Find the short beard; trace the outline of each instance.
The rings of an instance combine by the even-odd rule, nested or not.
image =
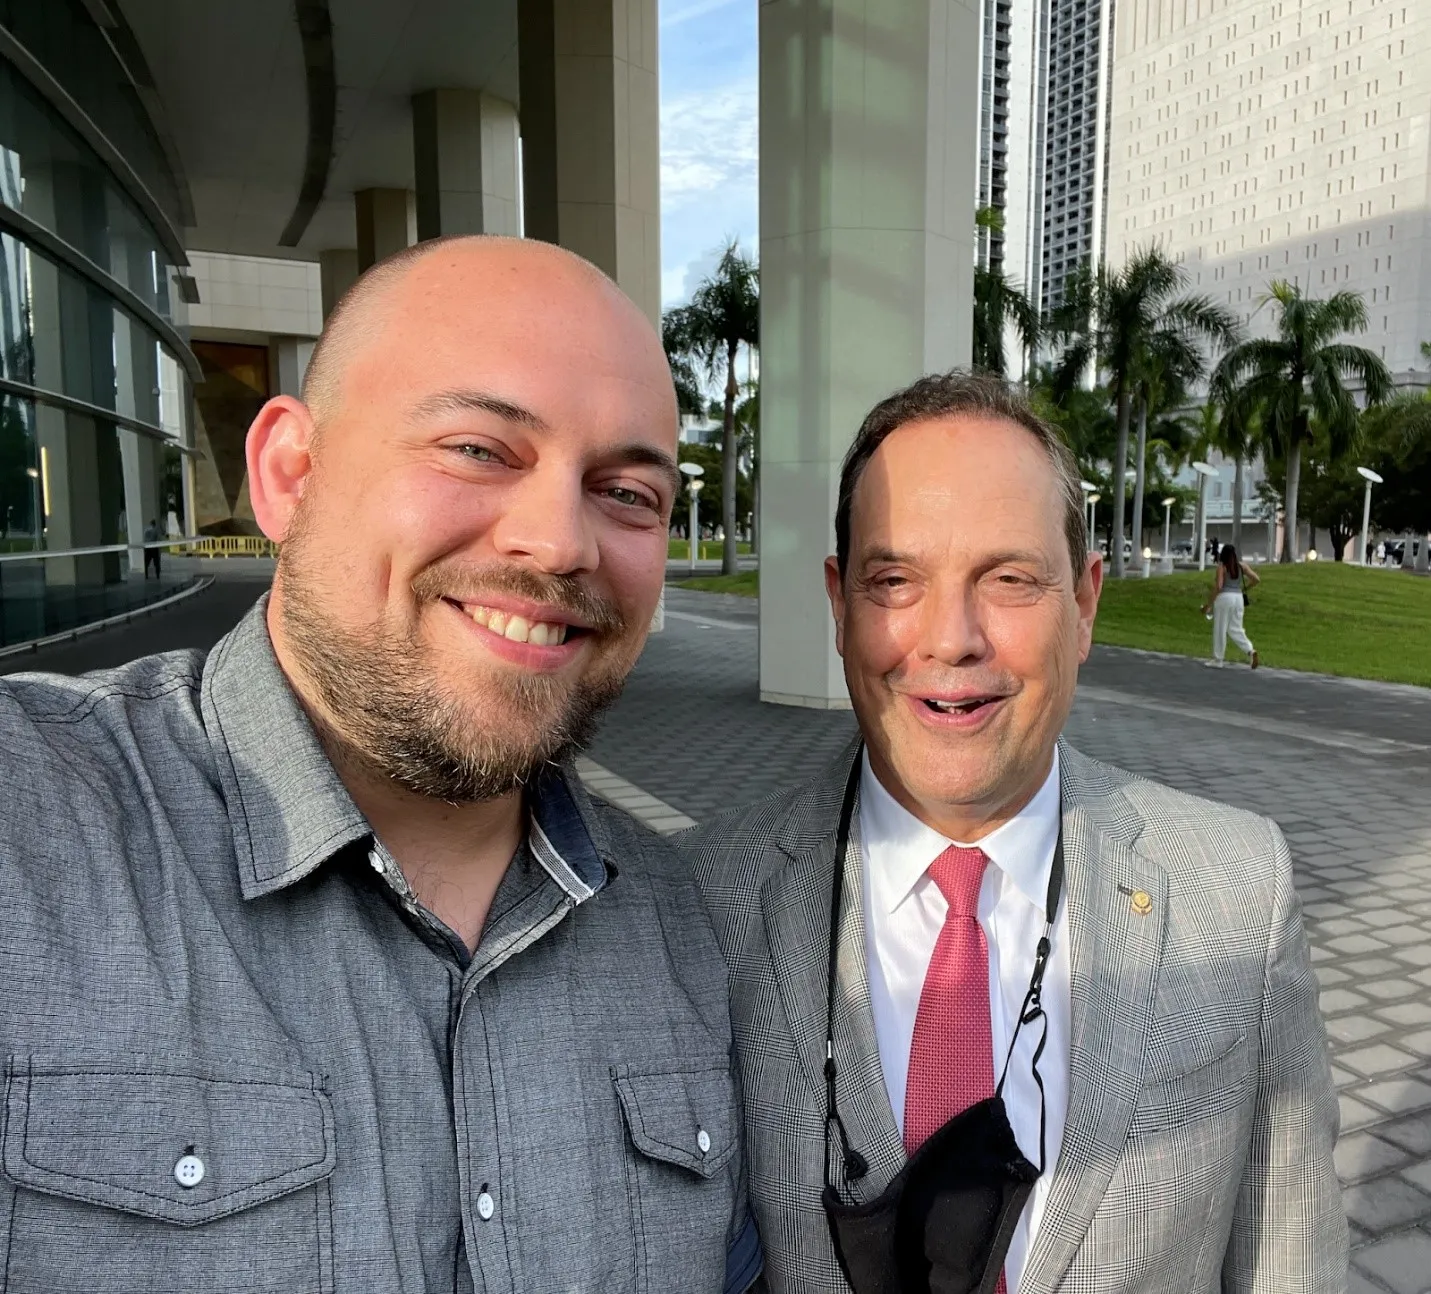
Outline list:
[[[458,564],[428,568],[412,583],[419,607],[446,597],[500,591],[565,609],[593,625],[598,665],[573,686],[545,675],[504,672],[483,682],[500,695],[491,697],[493,717],[482,731],[457,697],[439,687],[430,652],[417,637],[416,626],[346,630],[329,619],[302,557],[304,542],[301,526],[282,549],[280,617],[288,647],[321,705],[323,736],[339,758],[352,757],[416,795],[459,805],[499,798],[523,788],[547,765],[564,762],[590,742],[600,714],[620,696],[627,672],[620,659],[607,659],[626,634],[621,612],[573,577],[541,577],[521,567],[502,565],[471,571]]]

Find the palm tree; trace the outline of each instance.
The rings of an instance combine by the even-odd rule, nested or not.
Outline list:
[[[708,380],[724,379],[722,450],[722,520],[725,534],[722,568],[724,575],[737,573],[736,495],[738,460],[735,408],[739,390],[735,364],[741,346],[758,346],[759,326],[758,269],[733,239],[725,248],[713,274],[701,282],[688,305],[667,311],[663,321],[663,337],[667,339],[667,352],[703,370]]]
[[[1207,408],[1212,411],[1212,425],[1207,444],[1234,463],[1232,545],[1239,555],[1243,553],[1242,532],[1245,466],[1261,447],[1260,421],[1256,405],[1246,391],[1226,386],[1224,371],[1219,366],[1210,383]]]
[[[1117,438],[1112,470],[1115,543],[1110,543],[1113,575],[1116,579],[1124,573],[1122,546],[1126,501],[1122,484],[1126,470],[1132,402],[1140,380],[1155,364],[1170,364],[1182,372],[1203,371],[1199,342],[1229,343],[1236,333],[1232,314],[1205,295],[1173,296],[1186,286],[1186,272],[1155,245],[1140,250],[1118,271],[1101,264],[1095,273],[1086,266],[1069,280],[1064,304],[1055,312],[1049,331],[1064,344],[1058,381],[1064,390],[1081,381],[1090,370],[1106,375],[1116,412]]]
[[[1011,324],[1019,338],[1025,361],[1024,370],[1028,372],[1030,358],[1041,336],[1041,326],[1038,312],[1017,282],[992,265],[976,264],[974,274],[974,300],[972,365],[1005,377],[1007,373],[1004,338]],[[1003,227],[1002,213],[994,207],[982,207],[976,213],[976,225],[980,230],[1001,231]]]
[[[1280,453],[1286,465],[1284,563],[1297,559],[1298,495],[1303,447],[1311,442],[1314,418],[1327,434],[1329,451],[1334,459],[1346,453],[1358,430],[1357,403],[1344,382],[1348,376],[1359,380],[1368,406],[1380,404],[1391,396],[1391,378],[1380,358],[1367,349],[1333,340],[1344,333],[1365,331],[1368,317],[1362,295],[1345,289],[1323,300],[1304,296],[1299,287],[1277,279],[1261,303],[1275,302],[1278,313],[1276,337],[1247,340],[1226,355],[1219,366],[1217,381],[1224,390],[1240,391],[1242,399],[1261,408],[1263,431],[1269,447]]]

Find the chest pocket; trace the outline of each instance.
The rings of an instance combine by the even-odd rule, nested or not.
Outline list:
[[[665,1294],[668,1290],[721,1289],[726,1265],[726,1243],[736,1202],[739,1132],[734,1080],[726,1061],[707,1067],[640,1069],[630,1066],[613,1066],[612,1075],[631,1145],[626,1169],[636,1248],[635,1289],[643,1294]]]
[[[334,1288],[329,1182],[335,1163],[333,1114],[327,1097],[310,1078],[307,1085],[144,1071],[132,1062],[124,1072],[12,1061],[5,1086],[0,1223],[9,1214],[9,1227],[0,1231],[6,1294],[92,1289],[114,1294],[147,1294],[166,1289],[204,1290],[206,1294],[324,1294]]]

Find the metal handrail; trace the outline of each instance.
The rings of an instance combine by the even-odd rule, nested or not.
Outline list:
[[[48,560],[127,552],[134,548],[162,548],[192,545],[210,540],[212,536],[188,536],[133,544],[128,543],[57,550],[32,550],[24,552],[0,553],[0,562]]]

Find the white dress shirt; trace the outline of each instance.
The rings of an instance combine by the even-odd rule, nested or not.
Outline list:
[[[967,844],[942,837],[899,804],[874,776],[866,754],[861,778],[859,822],[867,961],[876,1038],[891,1106],[902,1133],[907,1075],[916,1015],[925,976],[949,906],[927,869],[950,844]],[[989,947],[992,1045],[997,1082],[1028,987],[1039,940],[1044,931],[1047,891],[1061,819],[1058,753],[1043,787],[1018,815],[975,845],[991,859],[979,895],[978,914]],[[1051,937],[1051,954],[1045,972],[1043,1002],[1048,1018],[1048,1041],[1038,1066],[1045,1092],[1047,1125],[1044,1169],[1013,1236],[1005,1266],[1009,1294],[1018,1294],[1022,1272],[1046,1202],[1048,1186],[1060,1148],[1067,1111],[1070,1057],[1070,971],[1066,904],[1061,899]],[[1039,1030],[1036,1025],[1021,1031],[1003,1093],[1013,1132],[1024,1155],[1037,1167],[1039,1160],[1040,1095],[1030,1068]]]

